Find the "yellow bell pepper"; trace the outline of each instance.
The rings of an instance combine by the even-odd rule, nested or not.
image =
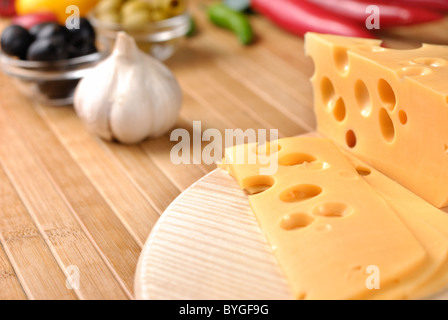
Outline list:
[[[98,0],[16,0],[15,5],[17,14],[21,15],[45,11],[50,11],[58,16],[59,23],[64,24],[66,20],[72,13],[66,13],[66,9],[68,6],[75,5],[79,8],[81,16],[84,16],[97,4]]]

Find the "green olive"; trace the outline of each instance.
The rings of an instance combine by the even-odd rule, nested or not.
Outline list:
[[[122,16],[122,24],[125,29],[132,30],[136,30],[144,28],[146,25],[152,21],[151,14],[149,10],[141,10],[143,11],[138,11],[134,12],[130,15]]]
[[[98,15],[106,12],[116,12],[118,13],[120,9],[123,4],[123,0],[102,0],[96,5],[95,9]]]
[[[151,17],[152,21],[160,21],[166,19],[168,16],[165,12],[159,9],[152,9],[151,12]]]
[[[127,19],[127,17],[132,15],[136,13],[142,12],[149,13],[150,9],[150,8],[147,2],[142,0],[132,0],[125,2],[121,8],[121,14],[123,18],[123,19]]]
[[[161,8],[168,16],[175,16],[183,14],[186,10],[187,5],[185,0],[160,0]]]

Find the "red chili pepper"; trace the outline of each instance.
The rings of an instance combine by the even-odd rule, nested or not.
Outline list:
[[[302,36],[307,32],[313,32],[342,35],[347,36],[369,38],[374,38],[373,34],[368,31],[365,26],[349,21],[347,18],[336,15],[332,12],[324,9],[312,3],[302,0],[252,0],[252,8],[269,19],[277,25],[285,30],[300,36]]]
[[[340,15],[363,24],[370,15],[366,10],[370,5],[374,5],[378,7],[380,27],[387,27],[409,25],[435,21],[441,19],[445,16],[435,11],[402,4],[396,5],[376,0],[362,1],[364,0],[341,0],[337,1],[331,0],[308,0],[323,8],[331,11],[335,14]]]
[[[448,1],[446,0],[373,0],[375,1],[369,0],[358,0],[365,3],[370,3],[375,2],[383,4],[388,4],[410,6],[411,6],[433,10],[435,10],[448,11]]]
[[[0,0],[0,16],[9,17],[15,15],[16,11],[15,10],[15,0]]]

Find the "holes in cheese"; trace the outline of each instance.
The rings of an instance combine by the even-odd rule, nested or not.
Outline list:
[[[278,163],[279,165],[286,166],[303,165],[301,164],[313,162],[317,160],[313,155],[302,153],[291,153],[283,156],[279,158]]]
[[[371,174],[371,170],[369,168],[362,166],[358,166],[357,165],[356,170],[360,176],[367,176]]]
[[[329,202],[321,204],[315,208],[312,212],[313,215],[329,218],[339,218],[344,217],[352,213],[353,209],[345,203],[337,202]],[[296,213],[284,215],[280,222],[280,227],[286,230],[291,230],[300,229],[308,226],[312,224],[316,219],[309,214],[300,212],[301,213]],[[331,224],[320,224],[316,226],[315,230],[319,232],[327,231],[331,230]]]
[[[432,71],[430,68],[422,66],[407,66],[409,67],[404,67],[397,70],[397,74],[401,77],[408,76],[414,77],[412,76],[423,76],[431,73]]]
[[[245,191],[250,195],[253,195],[261,193],[267,190],[273,186],[275,182],[275,180],[270,176],[266,176],[259,175],[255,176],[247,177],[242,181],[242,186]]]
[[[336,120],[340,122],[344,120],[346,116],[346,107],[343,99],[341,97],[336,100],[336,101],[333,108],[333,114]]]
[[[381,78],[378,82],[378,90],[379,96],[384,105],[391,111],[393,111],[395,107],[396,103],[396,97],[394,91],[391,86],[386,80],[382,79]]]
[[[356,146],[357,140],[356,136],[353,130],[348,130],[346,133],[346,143],[349,148],[354,148]]]
[[[314,161],[310,163],[305,163],[304,165],[306,169],[311,170],[324,170],[329,168],[330,166],[330,164],[326,162],[322,161]]]
[[[376,46],[360,45],[356,48],[362,51],[371,52],[381,52],[387,50],[384,47]]]
[[[395,136],[395,132],[394,125],[386,109],[382,108],[379,113],[379,121],[381,133],[384,139],[389,143],[393,141]]]
[[[335,66],[337,67],[338,71],[342,73],[343,74],[347,73],[349,70],[349,57],[347,51],[347,49],[343,47],[335,47],[333,51],[333,55]]]
[[[332,218],[339,218],[344,217],[352,213],[353,209],[348,205],[346,203],[336,202],[328,202],[330,203],[325,203],[321,204],[318,206],[313,210],[313,214],[320,216]]]
[[[331,166],[327,162],[319,160],[314,156],[310,154],[295,152],[291,153],[287,153],[278,158],[278,164],[282,166],[299,166],[302,168],[309,170],[324,170],[329,168]]]
[[[404,125],[407,124],[408,119],[407,116],[406,112],[403,110],[399,110],[398,115],[400,123]]]
[[[280,227],[285,230],[293,230],[300,229],[306,227],[311,224],[314,220],[315,219],[311,216],[305,213],[295,213],[291,214],[288,214],[282,217],[280,223]]]
[[[284,202],[295,202],[304,201],[313,198],[317,196],[322,192],[322,188],[316,185],[308,184],[302,184],[290,188],[284,191],[280,195],[280,200]]]
[[[357,81],[355,85],[355,95],[357,104],[360,110],[362,116],[367,117],[371,114],[372,107],[371,102],[370,94],[368,89],[365,83],[361,80],[357,80]]]
[[[332,83],[328,77],[324,77],[321,81],[321,94],[322,100],[324,105],[327,106],[328,110],[331,110],[333,104],[336,96],[334,87]]]
[[[437,67],[444,66],[447,64],[447,60],[441,58],[425,57],[420,57],[422,58],[417,58],[412,60],[413,63],[425,65],[429,67]]]
[[[257,144],[254,149],[253,152],[257,154],[258,155],[262,155],[269,156],[278,152],[281,150],[281,146],[279,145],[277,141],[273,142],[268,142],[264,144]]]

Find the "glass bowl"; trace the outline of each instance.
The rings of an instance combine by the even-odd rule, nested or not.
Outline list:
[[[89,20],[94,27],[98,35],[109,40],[109,45],[113,48],[118,32],[123,31],[134,38],[139,48],[159,60],[164,61],[171,57],[177,50],[182,40],[188,32],[190,28],[190,14],[187,12],[177,16],[158,21],[149,23],[144,27],[137,30],[127,30],[120,24],[108,22],[103,22],[97,19],[95,9],[88,16]]]
[[[74,92],[79,81],[97,64],[110,54],[111,48],[106,40],[98,39],[98,52],[80,57],[70,59],[51,62],[44,62],[20,60],[10,56],[0,50],[0,69],[11,78],[20,91],[31,99],[42,104],[54,106],[69,105],[73,104]]]

